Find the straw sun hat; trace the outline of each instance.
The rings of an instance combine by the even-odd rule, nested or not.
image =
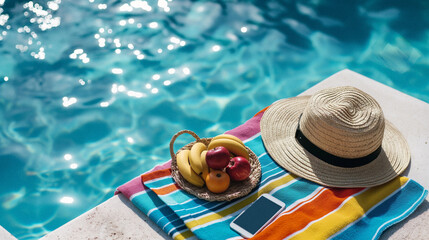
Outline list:
[[[396,128],[385,119],[381,108],[374,98],[359,89],[347,86],[322,90],[311,96],[303,96],[280,100],[272,104],[265,112],[261,120],[261,133],[264,144],[270,156],[280,165],[290,172],[304,178],[322,185],[336,187],[369,187],[379,185],[391,180],[403,172],[407,167],[410,161],[410,152],[406,140]]]

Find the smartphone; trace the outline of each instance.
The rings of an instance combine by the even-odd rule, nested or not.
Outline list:
[[[270,223],[285,207],[285,203],[274,197],[268,194],[263,194],[245,210],[238,215],[230,224],[230,227],[237,232],[242,236],[246,238],[250,238],[252,237]]]

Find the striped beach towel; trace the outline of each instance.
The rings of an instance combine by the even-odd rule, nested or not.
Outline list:
[[[117,193],[121,192],[137,207],[174,239],[242,239],[239,235],[229,227],[230,222],[240,213],[263,193],[268,193],[285,202],[286,208],[274,221],[253,238],[256,239],[377,239],[385,229],[409,216],[426,197],[427,191],[420,185],[409,178],[400,176],[383,185],[370,188],[354,188],[344,189],[324,187],[293,175],[289,173],[274,162],[266,152],[260,134],[259,122],[263,111],[242,125],[228,132],[242,139],[245,143],[259,158],[262,169],[262,176],[260,185],[247,196],[228,202],[209,202],[196,198],[182,190],[177,186],[171,176],[170,161],[163,164],[119,187]]]

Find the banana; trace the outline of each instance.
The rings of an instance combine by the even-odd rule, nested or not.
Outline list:
[[[190,151],[189,157],[189,161],[192,168],[199,176],[202,173],[203,169],[203,167],[201,159],[201,154],[203,150],[207,150],[207,146],[204,143],[200,142],[196,142],[192,147]]]
[[[201,161],[203,168],[202,173],[201,175],[204,181],[205,181],[206,177],[209,173],[209,168],[206,162],[206,158],[207,150],[204,150],[201,154]]]
[[[235,141],[239,143],[244,146],[245,146],[243,142],[237,137],[233,135],[229,134],[222,134],[220,135],[219,135],[213,138],[212,141],[214,140],[221,139],[230,139]]]
[[[208,147],[208,150],[212,149],[219,146],[222,146],[226,148],[231,152],[238,156],[241,156],[249,160],[249,154],[244,146],[233,140],[229,139],[217,139],[211,141]]]
[[[176,158],[177,164],[179,171],[184,178],[190,183],[194,185],[199,187],[203,187],[204,186],[204,182],[202,178],[192,170],[191,166],[188,161],[189,157],[190,150],[182,150],[177,154]]]

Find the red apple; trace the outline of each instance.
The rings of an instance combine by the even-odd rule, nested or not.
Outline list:
[[[230,153],[225,147],[221,146],[220,146],[207,151],[206,158],[206,162],[209,168],[216,169],[223,169],[229,164],[230,158]]]
[[[239,156],[238,156],[231,159],[227,167],[226,166],[226,171],[232,180],[237,181],[242,181],[249,177],[251,171],[251,167],[249,162],[246,158]]]

